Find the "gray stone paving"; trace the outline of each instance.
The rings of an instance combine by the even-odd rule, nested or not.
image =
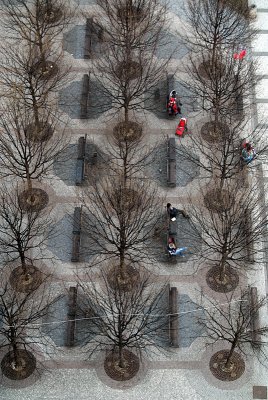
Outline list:
[[[79,119],[80,117],[81,91],[82,93],[82,75],[81,77],[81,81],[77,81],[73,82],[69,85],[60,91],[59,96],[59,103],[61,110],[68,114],[70,118],[75,119]],[[104,92],[99,83],[91,79],[90,82],[90,89],[88,97],[88,107],[87,111],[88,115],[88,119],[96,119],[102,114],[109,110],[112,106],[112,101],[110,97]]]
[[[152,162],[147,166],[146,171],[146,175],[154,179],[157,184],[167,188],[167,163],[166,159],[167,153],[167,144],[166,139],[159,144],[152,155]],[[188,159],[183,158],[183,154],[180,146],[178,145],[176,149],[176,185],[181,188],[187,186],[191,182],[198,177],[200,173],[200,169],[195,163]]]
[[[198,306],[197,292],[203,287],[204,281],[198,276],[185,276],[193,267],[190,253],[188,258],[178,258],[177,265],[169,265],[166,258],[159,258],[155,266],[163,279],[169,276],[172,284],[172,278],[179,289],[179,306],[180,316],[179,349],[171,349],[169,354],[157,353],[152,360],[146,360],[144,369],[137,380],[125,388],[105,378],[97,359],[88,361],[78,345],[73,349],[64,349],[64,340],[65,324],[61,324],[52,331],[44,325],[43,332],[54,341],[60,350],[56,355],[56,363],[47,363],[49,370],[42,373],[40,380],[28,382],[29,386],[21,384],[21,388],[13,382],[1,381],[0,392],[0,400],[78,400],[95,399],[138,400],[142,399],[151,400],[252,400],[253,385],[268,386],[267,370],[253,360],[248,360],[249,367],[244,376],[233,385],[215,381],[205,366],[212,350],[205,348],[201,338],[195,310]],[[81,128],[102,135],[104,127],[109,127],[109,120],[105,120],[105,110],[109,110],[111,103],[98,114],[99,104],[95,104],[94,111],[89,110],[89,118],[86,123],[79,121],[81,80],[88,64],[82,62],[83,48],[81,44],[84,32],[84,26],[82,22],[65,34],[64,48],[78,63],[73,65],[79,72],[76,80],[60,93],[60,103],[62,108],[72,119],[74,130],[72,142],[67,151],[67,160],[64,165],[55,162],[51,181],[47,181],[56,193],[50,198],[65,201],[69,207],[68,211],[59,203],[54,207],[56,229],[58,233],[56,246],[51,240],[48,244],[48,250],[57,257],[54,267],[60,276],[70,279],[70,284],[73,284],[72,276],[75,268],[70,262],[72,243],[71,235],[72,229],[72,211],[77,201],[75,196],[81,189],[74,186],[75,151]],[[156,164],[148,171],[158,184],[163,193],[177,206],[186,204],[186,190],[195,189],[199,172],[194,165],[180,166],[180,158],[178,149],[177,188],[166,190],[166,147],[159,147],[159,157],[155,159]],[[148,113],[149,129],[159,133],[159,127],[173,132],[178,120],[167,118],[162,93],[166,93],[165,84],[161,83],[156,89],[159,102],[157,111],[153,114]],[[254,57],[261,53],[261,71],[268,77],[268,56],[265,36],[267,32],[268,0],[257,0],[258,13],[267,19],[261,21],[260,41],[252,53]],[[178,80],[175,87],[182,98],[182,111],[194,126],[196,107]],[[180,1],[175,0],[169,4],[170,16],[181,23],[180,29],[184,29],[184,13]],[[51,322],[66,315],[67,301],[64,297],[59,299],[56,307],[52,310],[46,322]],[[178,241],[190,247],[193,243],[185,241],[191,225],[182,217],[178,217]],[[258,111],[261,105],[267,104],[266,81],[256,95]],[[88,321],[77,321],[78,333],[77,344],[83,341]],[[250,282],[257,282],[260,289],[266,291],[262,272],[248,277]],[[96,2],[89,0],[74,0],[81,6],[91,6]],[[92,143],[87,151],[89,164],[93,151],[98,151],[101,147],[94,147]],[[99,88],[93,84],[92,103],[100,95]],[[180,55],[176,60],[188,56],[182,47]],[[264,178],[268,176],[268,168],[263,166]],[[146,109],[151,110],[154,104],[149,102]],[[191,331],[186,330],[190,323]],[[160,241],[164,247],[163,237]]]
[[[179,117],[188,115],[192,112],[199,110],[197,102],[195,98],[191,94],[188,88],[181,82],[175,79],[173,83],[169,89],[167,85],[167,80],[159,81],[150,91],[146,96],[144,104],[145,104],[145,109],[152,112],[157,118],[171,120],[175,120],[179,122]],[[177,92],[179,99],[182,104],[181,109],[181,114],[176,117],[168,115],[166,111],[166,103],[167,95],[173,88]]]
[[[183,294],[179,294],[178,297],[179,322],[178,342],[180,348],[186,347],[190,347],[193,342],[200,336],[205,333],[199,323],[199,318],[204,318],[204,312],[202,308],[197,303],[193,302],[189,296]]]
[[[84,48],[83,44],[85,40],[85,29],[86,25],[75,25],[71,30],[66,33],[64,33],[63,42],[63,50],[67,51],[68,52],[76,59],[83,59],[84,57]]]

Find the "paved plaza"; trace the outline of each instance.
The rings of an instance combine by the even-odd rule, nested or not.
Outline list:
[[[268,366],[262,366],[253,356],[246,359],[246,368],[244,374],[238,380],[222,382],[214,377],[209,368],[209,361],[212,354],[223,348],[224,344],[217,343],[206,347],[202,330],[197,326],[196,315],[200,302],[200,292],[209,297],[216,294],[207,286],[204,269],[196,270],[196,266],[191,255],[174,263],[169,263],[160,255],[156,262],[149,269],[163,281],[168,281],[171,286],[178,288],[179,304],[179,347],[156,351],[152,354],[144,354],[139,374],[129,381],[119,382],[110,379],[105,373],[102,359],[92,357],[88,360],[79,345],[68,349],[60,338],[63,334],[61,328],[50,336],[44,328],[43,333],[57,344],[57,349],[50,359],[45,355],[40,356],[45,367],[40,376],[32,376],[22,381],[12,381],[2,377],[0,384],[0,400],[169,400],[237,400],[268,399]],[[47,242],[47,253],[53,256],[53,262],[44,260],[45,269],[54,271],[57,277],[52,289],[59,292],[63,281],[66,288],[74,284],[75,264],[70,261],[72,245],[71,231],[72,225],[71,217],[74,207],[78,205],[83,188],[75,185],[75,169],[77,142],[80,136],[87,134],[89,158],[96,152],[106,155],[106,139],[117,122],[109,113],[110,99],[107,99],[107,112],[93,115],[89,114],[89,118],[84,120],[79,119],[79,107],[75,93],[79,93],[83,75],[90,71],[92,61],[83,59],[84,21],[81,17],[63,36],[62,41],[66,63],[72,67],[73,79],[59,94],[59,102],[61,109],[69,119],[68,129],[73,135],[67,151],[66,164],[63,168],[56,160],[49,176],[36,185],[45,189],[49,196],[49,211],[57,232],[57,244],[52,240]],[[146,177],[151,179],[157,184],[160,195],[164,197],[163,214],[167,201],[179,208],[187,208],[188,195],[198,196],[200,171],[195,165],[190,163],[177,170],[176,181],[177,186],[171,189],[166,186],[166,159],[164,143],[167,137],[173,137],[178,120],[166,118],[165,109],[154,112],[146,110],[139,115],[149,144],[159,143],[158,151],[151,166],[146,169]],[[257,37],[247,55],[258,58],[260,66],[258,72],[262,78],[252,97],[252,127],[262,121],[268,136],[268,0],[256,0],[257,12],[256,26],[259,31]],[[240,284],[256,286],[260,295],[268,294],[268,264],[262,263],[257,270],[251,271],[241,278]],[[172,40],[180,42],[180,32],[189,29],[185,21],[181,8],[181,0],[173,0],[170,5],[169,17],[172,22]],[[188,118],[190,132],[194,135],[197,125],[207,117],[187,101],[187,93],[182,92],[182,115]],[[258,183],[264,195],[264,208],[268,202],[268,163],[263,155],[259,167],[248,172]],[[180,76],[183,62],[187,62],[187,49],[182,45],[172,60],[170,73],[175,73],[176,90],[180,92]],[[89,13],[94,13],[94,0],[81,0],[79,7]],[[64,320],[67,307],[67,302],[63,299],[55,318]],[[178,218],[179,232],[183,243],[185,223]],[[266,308],[261,315],[262,322],[268,324],[268,314]],[[224,302],[225,296],[217,293],[217,300]],[[98,85],[93,86],[93,98],[98,92]],[[167,55],[162,49],[158,58],[163,58]],[[189,139],[185,135],[183,144],[187,146]],[[184,246],[192,246],[186,240]],[[204,178],[203,187],[208,183]],[[187,325],[192,328],[187,331]]]

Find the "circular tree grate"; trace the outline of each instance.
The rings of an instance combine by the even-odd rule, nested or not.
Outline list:
[[[61,8],[54,5],[52,1],[47,1],[42,4],[39,5],[38,10],[38,20],[45,22],[48,24],[54,24],[60,21],[63,15]]]
[[[139,273],[137,269],[130,265],[126,265],[121,269],[117,266],[112,267],[109,272],[108,277],[108,282],[111,288],[115,289],[115,290],[119,288],[119,286],[121,290],[125,292],[133,290],[133,289],[139,280]]]
[[[227,365],[228,356],[230,352],[229,350],[222,350],[212,355],[209,365],[210,370],[215,377],[220,380],[225,381],[232,381],[236,380],[241,377],[245,370],[245,364],[243,359],[238,353],[234,352],[231,357]]]
[[[59,69],[56,63],[53,62],[48,60],[47,61],[41,60],[34,65],[34,75],[39,77],[43,79],[50,79],[55,76],[58,72]]]
[[[3,358],[1,362],[1,369],[3,374],[8,378],[14,380],[22,380],[27,378],[35,371],[36,367],[36,360],[32,353],[26,350],[20,349],[16,351],[16,358],[14,352],[8,352]]]
[[[210,190],[209,190],[204,197],[204,203],[206,207],[212,211],[218,212],[225,211],[231,208],[235,199],[234,198],[229,192],[223,189],[221,190],[217,188],[214,189]]]
[[[16,268],[11,272],[10,277],[10,283],[11,285],[16,291],[21,292],[27,293],[32,291],[39,287],[42,281],[42,275],[41,271],[34,266],[32,265],[26,265],[24,269],[20,266]]]
[[[126,23],[128,24],[132,22],[137,23],[143,18],[143,12],[142,7],[138,7],[132,4],[132,2],[127,2],[129,3],[125,6],[119,8],[117,13],[118,17],[121,21]]]
[[[122,352],[122,366],[120,366],[119,360],[119,356],[118,352],[112,352],[108,354],[104,361],[104,368],[107,375],[111,378],[117,381],[126,381],[134,377],[138,373],[140,364],[139,359],[136,355],[128,350],[124,349]]]
[[[142,69],[140,64],[138,62],[131,60],[127,61],[129,62],[122,62],[116,67],[117,74],[120,78],[121,79],[125,81],[132,80],[136,79],[140,77],[142,73]]]
[[[123,142],[123,141],[128,142],[132,142],[140,139],[142,135],[142,126],[139,124],[135,122],[131,121],[128,122],[122,121],[115,126],[113,130],[113,134],[116,139]]]
[[[238,286],[239,282],[239,277],[235,270],[229,266],[225,266],[224,272],[220,267],[216,266],[211,268],[210,268],[206,275],[206,281],[209,287],[213,290],[220,293],[226,293],[232,291]]]
[[[53,129],[51,125],[45,122],[41,121],[38,124],[32,123],[27,126],[25,130],[25,134],[27,138],[34,142],[41,142],[49,140],[52,137],[53,133]]]
[[[220,122],[216,123],[211,121],[206,123],[201,127],[201,135],[203,139],[209,143],[213,143],[222,141],[223,139],[230,131],[227,125]]]
[[[120,189],[115,189],[113,193],[114,200],[115,204],[119,204],[119,201],[122,206],[123,206],[127,216],[131,218],[132,211],[133,212],[134,212],[142,206],[142,200],[138,193],[135,189],[126,187],[119,190]]]
[[[23,210],[40,211],[45,208],[49,201],[49,197],[47,193],[43,190],[38,188],[31,188],[33,189],[28,189],[23,191],[19,196],[19,202],[20,206]]]
[[[198,71],[201,76],[202,77],[206,79],[211,79],[216,77],[220,77],[224,75],[226,69],[224,64],[219,61],[218,61],[214,67],[213,69],[213,67],[210,60],[209,60],[202,62],[198,67]]]

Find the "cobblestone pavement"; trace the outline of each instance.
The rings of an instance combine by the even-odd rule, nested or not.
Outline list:
[[[132,380],[123,384],[110,380],[103,370],[102,359],[86,359],[85,355],[78,346],[71,349],[65,347],[62,337],[64,330],[64,321],[52,334],[48,335],[49,340],[54,340],[59,347],[52,360],[46,358],[42,360],[45,369],[41,371],[40,377],[33,377],[25,382],[12,382],[2,377],[0,388],[0,400],[122,400],[253,400],[253,386],[267,387],[268,383],[268,371],[253,359],[246,360],[246,371],[239,380],[232,382],[222,382],[213,377],[208,368],[208,362],[212,353],[223,348],[224,343],[205,348],[202,333],[197,326],[195,310],[200,302],[200,290],[209,297],[216,294],[206,285],[204,270],[197,270],[193,258],[189,257],[174,264],[169,264],[165,258],[161,258],[149,268],[163,280],[168,279],[171,285],[178,288],[179,297],[180,327],[179,348],[168,349],[163,352],[156,352],[149,357],[145,354],[140,373]],[[71,118],[69,127],[73,135],[64,167],[56,160],[51,175],[39,185],[45,187],[49,195],[49,209],[57,230],[57,247],[51,240],[47,245],[47,252],[53,256],[53,262],[44,262],[47,268],[53,269],[58,279],[55,285],[55,293],[60,294],[62,289],[62,280],[67,287],[73,284],[75,268],[70,261],[71,247],[71,217],[74,207],[80,204],[78,198],[82,190],[74,185],[75,150],[78,138],[87,132],[89,142],[94,143],[95,149],[105,154],[105,139],[115,124],[108,112],[87,120],[78,120],[79,106],[71,94],[78,91],[83,74],[88,72],[91,63],[82,59],[83,49],[84,20],[80,20],[77,24],[64,34],[63,47],[66,52],[66,61],[72,65],[75,77],[59,96],[63,110]],[[159,142],[158,152],[151,167],[146,171],[147,177],[151,177],[159,187],[160,194],[165,196],[164,208],[167,201],[182,209],[187,203],[187,196],[189,192],[198,199],[198,179],[200,171],[194,165],[180,166],[177,171],[177,188],[167,188],[163,146],[164,138],[173,136],[178,120],[167,119],[159,107],[158,114],[147,110],[140,116],[149,143]],[[256,106],[253,115],[255,123],[265,114],[268,122],[268,0],[255,0],[258,10],[256,25],[260,30],[257,41],[253,45],[252,56],[260,58],[260,72],[262,80],[256,91]],[[174,21],[172,34],[179,39],[179,30],[187,29],[181,6],[182,0],[173,0],[170,5],[170,18]],[[267,274],[265,265],[240,280],[240,285],[255,284],[261,293],[265,293]],[[196,110],[185,107],[182,111],[188,117],[190,131],[194,134],[197,121],[205,117]],[[267,203],[268,163],[263,163],[260,167],[260,183],[263,187],[264,195]],[[55,318],[65,319],[66,299],[62,298],[55,312]],[[175,71],[176,65],[188,57],[185,48],[181,47],[178,55],[171,61]],[[81,9],[94,12],[94,0],[77,0]],[[176,72],[176,81],[179,86],[179,72]],[[267,313],[260,316],[267,321]],[[191,331],[183,329],[191,324]],[[187,146],[187,136],[183,141]],[[44,327],[43,333],[48,334]]]

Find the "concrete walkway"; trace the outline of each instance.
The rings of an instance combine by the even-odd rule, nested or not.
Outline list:
[[[80,349],[76,348],[71,349],[63,348],[55,355],[56,361],[44,360],[48,370],[43,372],[39,379],[31,379],[27,382],[13,382],[2,380],[0,384],[0,400],[185,400],[238,400],[267,399],[268,370],[252,359],[246,360],[246,371],[239,380],[232,382],[222,382],[214,378],[210,372],[208,365],[211,354],[224,347],[222,343],[210,348],[205,348],[203,340],[199,337],[189,347],[172,349],[164,353],[158,352],[149,358],[145,355],[143,364],[139,374],[133,381],[123,384],[110,380],[104,372],[102,359],[88,361]],[[260,31],[252,49],[252,55],[260,60],[260,68],[259,73],[263,77],[256,91],[256,123],[266,114],[268,128],[268,0],[256,0],[258,11],[256,25]],[[197,292],[204,289],[206,284],[204,277],[189,275],[190,265],[168,266],[157,265],[155,272],[169,278],[172,285],[177,287],[180,294],[188,295],[194,302],[198,302],[197,297]],[[51,176],[48,182],[54,189],[55,194],[51,194],[50,198],[55,200],[53,204],[53,214],[57,220],[64,215],[64,203],[75,203],[76,189],[69,187],[55,176]],[[91,136],[98,142],[100,136],[106,128],[105,115],[96,120],[83,122],[73,119],[73,143],[77,143],[78,137],[85,131],[89,131]],[[175,122],[168,120],[158,120],[155,116],[148,114],[148,125],[154,128],[151,140],[154,141],[156,135],[160,138],[164,131],[169,133],[174,131]],[[71,282],[73,264],[64,260],[58,260],[55,266],[58,275]],[[257,286],[263,292],[268,289],[265,285],[265,271],[261,270],[249,277],[249,281]],[[261,165],[261,182],[265,198],[264,203],[268,204],[268,163]],[[69,60],[72,64],[75,70],[81,74],[87,71],[89,64],[83,60],[77,60],[69,56]],[[165,194],[172,203],[183,201],[183,190],[178,187]],[[171,11],[176,21],[179,17],[181,0],[173,0]],[[91,5],[92,1],[82,0],[80,4]],[[195,189],[194,184],[190,187]]]

